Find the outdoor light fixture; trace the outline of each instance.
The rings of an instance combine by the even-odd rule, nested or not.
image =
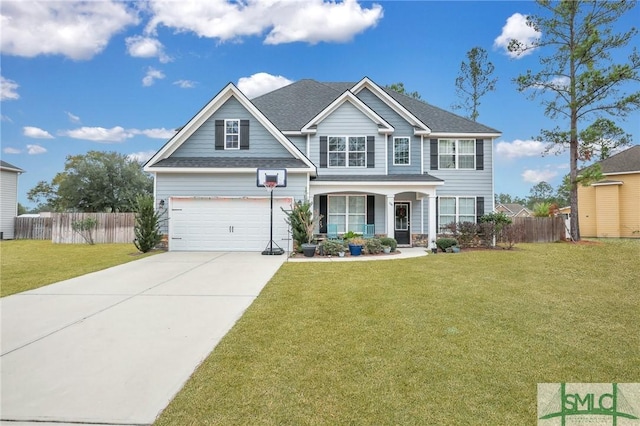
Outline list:
[[[163,199],[162,198],[159,202],[159,207],[160,209],[164,209],[165,204],[165,200]]]

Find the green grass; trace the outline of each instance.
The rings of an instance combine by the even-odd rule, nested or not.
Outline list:
[[[26,240],[0,241],[0,276],[1,280],[0,293],[1,297],[37,288],[49,284],[131,261],[146,256],[138,252],[133,244],[98,244],[94,245],[80,244],[54,244],[50,241]]]
[[[640,378],[640,334],[638,330],[640,299],[640,241],[613,241],[602,245],[522,244],[514,251],[481,251],[432,255],[423,258],[375,262],[289,263],[284,265],[233,329],[203,363],[157,421],[156,425],[251,425],[389,424],[408,425],[488,424],[495,425],[535,424],[537,382],[637,382]]]

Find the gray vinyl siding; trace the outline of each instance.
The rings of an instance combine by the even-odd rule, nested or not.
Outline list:
[[[291,155],[274,137],[271,133],[258,122],[249,111],[244,108],[233,96],[225,103],[171,155],[179,157],[218,157],[222,156],[243,157],[287,157]],[[232,119],[249,120],[249,150],[215,150],[215,120],[223,120]]]
[[[2,170],[0,174],[0,230],[3,235],[3,239],[14,239],[15,221],[15,217],[17,214],[17,193],[18,173]]]
[[[304,136],[287,136],[290,141],[304,154],[307,155],[307,137],[306,135]]]
[[[375,136],[375,168],[370,168],[342,167],[318,168],[318,173],[325,175],[342,175],[346,174],[359,175],[363,175],[384,174],[385,170],[384,165],[384,136],[379,134],[377,124],[373,122],[352,104],[349,102],[345,102],[333,113],[318,124],[316,134],[311,138],[310,149],[310,158],[312,162],[318,166],[320,165],[320,157],[319,153],[320,147],[319,140],[320,136]]]
[[[416,195],[413,191],[409,193],[400,193],[395,196],[395,202],[410,202],[411,206],[410,225],[410,230],[411,234],[428,233],[428,201],[425,201],[423,212],[421,205],[422,201],[416,199]],[[422,228],[421,217],[424,222],[424,232],[422,232]]]
[[[388,136],[388,174],[412,174],[421,173],[421,151],[420,147],[421,139],[419,136],[414,136],[414,127],[398,114],[379,98],[368,89],[365,89],[358,93],[358,98],[360,99],[395,128],[394,134]],[[393,137],[408,137],[411,139],[410,146],[410,165],[394,166]]]
[[[239,174],[209,173],[156,173],[156,200],[164,200],[168,203],[169,197],[186,196],[215,197],[266,197],[269,195],[264,188],[256,186],[256,173]],[[288,173],[287,178],[287,187],[274,189],[274,197],[292,197],[296,200],[304,199],[307,189],[307,175],[303,173]],[[167,221],[163,221],[161,232],[167,233]]]

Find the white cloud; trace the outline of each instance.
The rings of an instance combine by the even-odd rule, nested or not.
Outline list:
[[[373,4],[369,9],[361,7],[356,0],[345,0],[339,3],[333,1],[313,0],[300,1],[280,0],[250,0],[243,2],[224,0],[212,0],[204,2],[191,1],[187,2],[163,1],[152,0],[149,5],[149,9],[153,15],[146,29],[147,33],[154,34],[158,26],[162,25],[174,29],[179,32],[192,32],[201,37],[214,38],[223,41],[233,40],[246,36],[260,36],[267,32],[264,42],[268,44],[277,44],[295,42],[306,42],[314,44],[320,42],[343,42],[351,40],[355,35],[375,26],[384,15],[381,5]]]
[[[148,87],[154,84],[157,79],[163,79],[165,78],[165,74],[163,72],[152,67],[149,67],[145,76],[142,81],[143,85],[143,86]]]
[[[501,141],[496,144],[496,153],[501,156],[507,158],[512,159],[526,157],[531,157],[542,156],[546,147],[545,143],[539,141],[529,140],[518,140],[518,139],[511,142],[507,142]]]
[[[144,151],[128,154],[128,159],[143,163],[144,163],[150,159],[150,158],[157,152],[152,150],[150,151]]]
[[[559,172],[548,169],[538,170],[526,169],[522,174],[523,179],[525,182],[532,183],[536,184],[542,181],[548,182],[558,175]]]
[[[164,51],[164,46],[160,41],[154,38],[141,36],[128,37],[125,41],[127,46],[127,51],[129,55],[133,57],[148,58],[157,57],[161,63],[167,63],[172,60]]]
[[[13,120],[8,116],[1,114],[0,115],[0,121],[6,122],[13,123]]]
[[[144,135],[150,138],[159,139],[169,139],[174,136],[176,130],[172,130],[163,128],[156,128],[154,129],[148,129],[140,130],[134,129],[130,130],[132,134],[139,134]]]
[[[76,139],[86,140],[103,143],[118,142],[122,142],[129,138],[133,137],[134,133],[119,126],[117,126],[110,129],[99,127],[83,127],[76,129],[62,132],[61,134]]]
[[[20,154],[21,152],[21,150],[16,148],[10,147],[6,147],[3,149],[3,153],[8,154]]]
[[[47,152],[46,148],[43,147],[39,145],[29,145],[31,144],[27,145],[27,153],[30,155],[35,155],[42,154]]]
[[[70,121],[74,123],[79,123],[80,121],[80,117],[70,112],[65,112],[67,115]]]
[[[16,92],[19,86],[14,80],[7,79],[0,75],[0,101],[11,100],[15,100],[20,98],[20,95]]]
[[[263,72],[257,73],[249,77],[243,77],[238,80],[237,87],[249,98],[253,98],[293,83],[294,82],[282,76],[276,76]]]
[[[41,55],[62,55],[75,60],[87,60],[99,53],[105,48],[112,36],[124,29],[126,26],[138,23],[137,13],[128,8],[125,3],[117,1],[8,1],[2,3],[1,19],[2,33],[0,48],[3,54],[30,57]]]
[[[512,58],[520,58],[532,53],[534,49],[526,50],[524,53],[520,54],[508,50],[509,43],[514,39],[519,41],[523,46],[529,48],[533,47],[535,42],[540,38],[541,34],[533,28],[527,25],[527,16],[519,13],[515,13],[508,18],[502,29],[502,33],[494,40],[494,48],[500,48],[504,50],[506,54]]]
[[[23,127],[23,135],[31,138],[44,139],[52,139],[54,138],[49,132],[39,128],[30,126],[27,126]]]
[[[193,88],[196,86],[196,82],[195,81],[187,80],[178,80],[173,83],[173,84],[179,86],[179,87],[184,89]]]

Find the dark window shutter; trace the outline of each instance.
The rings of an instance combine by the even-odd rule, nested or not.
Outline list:
[[[373,195],[367,195],[367,224],[375,224],[375,196]]]
[[[319,195],[319,213],[322,217],[319,228],[319,233],[327,233],[328,213],[328,199],[327,195]]]
[[[476,200],[476,212],[477,218],[476,223],[480,223],[480,219],[484,214],[484,197],[477,197]]]
[[[243,150],[248,150],[249,148],[249,120],[240,120],[240,149]]]
[[[327,168],[328,144],[328,140],[327,136],[320,136],[320,168]]]
[[[224,150],[224,120],[215,120],[215,150]]]
[[[374,168],[375,166],[375,137],[373,136],[367,136],[366,140],[367,150],[367,168]]]
[[[476,170],[484,170],[484,144],[482,139],[476,139]]]
[[[430,142],[430,169],[433,170],[438,170],[438,140],[436,139],[431,139]]]

